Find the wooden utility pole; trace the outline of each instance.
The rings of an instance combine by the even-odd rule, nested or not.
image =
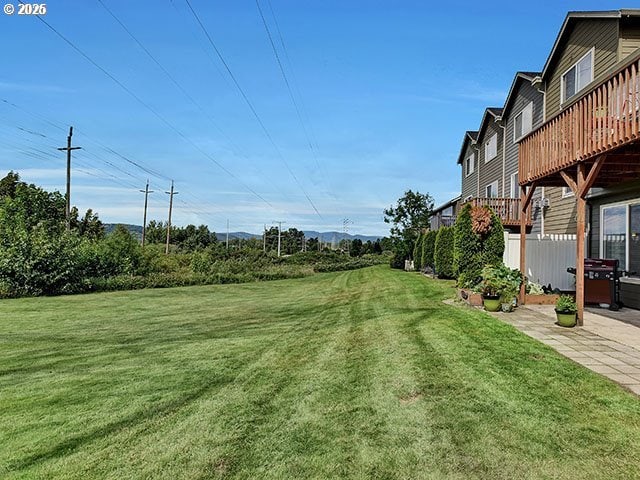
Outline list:
[[[166,243],[165,254],[169,253],[170,238],[171,220],[172,212],[173,196],[180,192],[174,192],[174,184],[173,179],[171,183],[171,188],[169,192],[164,192],[170,195],[169,211],[167,228]]]
[[[66,228],[68,232],[70,229],[70,194],[71,172],[71,151],[74,150],[81,149],[81,147],[73,147],[71,146],[73,131],[73,126],[70,126],[69,133],[67,140],[67,146],[58,148],[58,150],[67,152],[67,161],[66,184],[66,205],[65,209],[66,221]]]
[[[145,190],[141,190],[139,191],[145,193],[144,208],[143,224],[142,233],[142,247],[144,248],[145,244],[146,232],[146,226],[148,199],[148,194],[154,192],[149,190],[149,180],[147,179]]]
[[[281,255],[281,228],[283,223],[287,223],[286,222],[280,221],[275,221],[273,222],[278,224],[278,239],[277,254],[279,258]]]

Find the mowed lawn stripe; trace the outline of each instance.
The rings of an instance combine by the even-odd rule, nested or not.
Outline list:
[[[0,475],[10,478],[569,478],[637,478],[640,449],[640,407],[637,399],[603,378],[563,358],[545,346],[477,310],[442,304],[453,292],[451,284],[379,267],[285,281],[4,301],[0,305]]]

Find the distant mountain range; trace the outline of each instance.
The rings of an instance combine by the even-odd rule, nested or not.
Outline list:
[[[344,232],[332,231],[327,232],[309,231],[304,231],[305,238],[318,238],[323,242],[339,242],[344,239],[352,240],[359,239],[364,242],[370,241],[374,242],[382,237],[376,236],[357,235],[345,234]],[[229,239],[238,239],[262,238],[262,234],[254,234],[246,232],[229,232]],[[142,232],[142,225],[123,224],[128,230],[138,238],[141,238]],[[104,224],[106,234],[112,232],[118,224],[108,223]],[[226,232],[215,232],[219,241],[226,239]]]

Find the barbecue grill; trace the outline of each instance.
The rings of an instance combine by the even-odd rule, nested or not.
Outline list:
[[[619,310],[623,305],[620,299],[620,277],[626,272],[619,270],[619,261],[616,259],[608,259],[586,258],[584,261],[584,299],[585,303],[598,304],[608,304],[610,310]],[[576,275],[576,268],[570,266],[566,271]]]

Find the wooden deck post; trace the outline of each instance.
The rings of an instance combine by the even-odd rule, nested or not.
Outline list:
[[[520,189],[520,266],[520,271],[525,277],[526,267],[526,235],[527,215],[527,211],[536,187],[536,182],[532,182],[528,192],[526,186],[521,186]],[[520,288],[519,301],[520,305],[524,305],[526,300],[526,284],[523,282]]]
[[[520,221],[520,272],[525,276],[526,262],[526,213],[527,209],[525,205],[526,195],[526,187],[522,186],[520,187],[521,193],[521,199],[520,206],[521,204]],[[519,302],[521,305],[525,305],[526,297],[526,286],[524,281],[520,287],[519,298]]]
[[[577,193],[576,197],[577,209],[576,254],[576,293],[577,315],[577,325],[583,326],[584,302],[584,258],[585,228],[586,193],[583,188],[585,184],[585,167],[584,163],[579,163],[577,169]]]

